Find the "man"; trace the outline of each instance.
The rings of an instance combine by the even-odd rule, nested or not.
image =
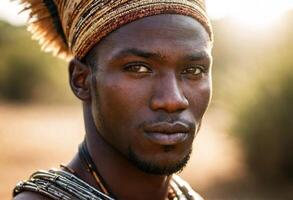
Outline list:
[[[68,165],[61,168],[47,171],[39,171],[33,174],[29,180],[18,184],[14,191],[14,199],[120,199],[127,200],[202,199],[190,187],[187,183],[174,174],[185,166],[190,156],[193,140],[200,128],[202,118],[209,104],[211,93],[211,65],[212,31],[204,9],[204,2],[199,0],[189,1],[184,0],[108,1],[88,1],[82,0],[68,1],[58,1],[24,0],[33,14],[34,21],[30,28],[36,38],[40,40],[45,50],[51,50],[57,55],[71,59],[69,66],[70,84],[73,92],[83,103],[86,134],[84,142],[80,145],[78,153]]]

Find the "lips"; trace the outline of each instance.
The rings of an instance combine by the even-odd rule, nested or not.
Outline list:
[[[185,141],[188,137],[192,130],[191,129],[188,125],[182,122],[169,123],[167,122],[159,122],[161,123],[156,123],[145,125],[144,129],[145,135],[151,142],[161,145],[174,145],[179,144]]]

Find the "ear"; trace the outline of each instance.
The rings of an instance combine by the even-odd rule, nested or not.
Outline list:
[[[90,68],[75,58],[71,60],[69,64],[69,71],[70,85],[72,90],[76,97],[83,101],[89,101],[90,99],[90,88],[89,77],[91,73],[90,72]]]

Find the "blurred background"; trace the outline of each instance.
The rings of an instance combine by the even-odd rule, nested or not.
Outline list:
[[[193,155],[189,164],[181,175],[191,183],[194,188],[208,200],[274,199],[279,200],[293,199],[293,50],[293,0],[207,0],[207,8],[213,22],[215,35],[213,76],[214,80],[214,90],[213,101],[207,114],[201,131],[195,142]],[[36,42],[31,40],[25,26],[26,14],[16,15],[20,10],[16,3],[12,3],[7,0],[0,0],[0,199],[11,199],[11,192],[14,186],[19,180],[26,179],[35,170],[56,167],[61,163],[67,163],[77,150],[77,145],[81,142],[84,132],[80,102],[72,95],[68,84],[67,63],[42,52]]]

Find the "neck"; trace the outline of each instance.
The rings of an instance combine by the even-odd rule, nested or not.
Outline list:
[[[105,183],[106,188],[118,199],[136,199],[140,200],[149,199],[156,199],[161,200],[166,199],[169,182],[172,176],[164,176],[148,174],[138,169],[124,156],[105,141],[98,132],[94,123],[90,108],[90,105],[84,104],[84,114],[86,134],[85,139],[89,153],[99,172]],[[97,187],[97,183],[91,174],[86,171],[80,160],[76,157],[69,165],[75,170],[79,177],[83,179],[90,184]]]

